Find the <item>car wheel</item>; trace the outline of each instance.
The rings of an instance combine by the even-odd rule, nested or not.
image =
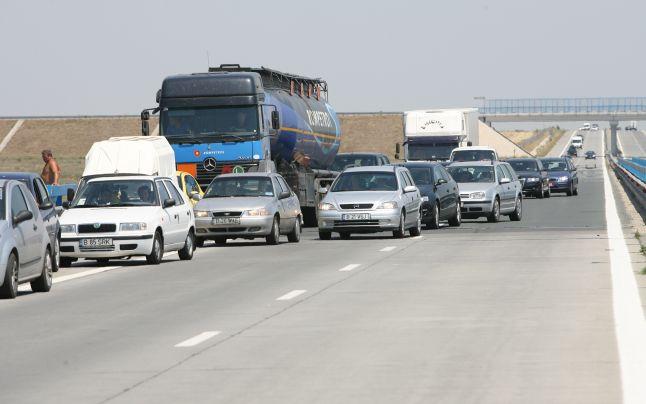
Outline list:
[[[421,214],[422,216],[421,209],[418,214],[418,219],[417,217],[416,225],[409,230],[410,235],[413,237],[420,236],[421,234]]]
[[[546,194],[545,192],[545,197],[548,198],[552,197],[551,196],[551,189],[548,188]]]
[[[146,258],[147,263],[153,265],[158,265],[162,262],[164,246],[163,245],[162,237],[159,231],[157,231],[154,236],[152,249],[151,254],[147,255]]]
[[[566,195],[568,196],[572,196],[573,192],[573,187],[571,183],[570,186],[568,190],[566,191]]]
[[[266,243],[270,245],[277,245],[279,242],[280,234],[279,223],[278,218],[274,217],[271,230],[269,234],[269,235],[266,236]]]
[[[191,260],[193,257],[195,249],[195,237],[193,231],[189,229],[185,243],[182,249],[178,253],[180,260]]]
[[[433,208],[432,219],[432,221],[427,225],[432,229],[437,229],[440,227],[439,220],[439,203],[440,202],[436,201]]]
[[[62,268],[67,268],[71,267],[73,260],[72,258],[64,257],[60,257],[59,267]]]
[[[214,239],[214,243],[218,246],[222,246],[226,245],[227,241],[227,238],[223,237],[217,237],[215,238]]]
[[[515,209],[510,215],[510,219],[513,221],[520,221],[522,218],[522,198],[518,197],[517,196],[515,205]]]
[[[488,222],[494,223],[499,221],[500,219],[500,203],[498,198],[496,197],[495,201],[494,202],[492,211],[487,218]]]
[[[291,242],[295,243],[300,241],[301,232],[301,228],[300,217],[297,217],[295,221],[294,227],[292,231],[288,236],[288,241]]]
[[[573,194],[573,195],[577,196],[578,194],[578,185],[575,189],[574,187]]]
[[[204,246],[205,240],[204,238],[196,237],[195,240],[195,246],[198,248],[202,248]]]
[[[58,237],[56,237],[55,240],[54,246],[54,250],[52,262],[52,272],[58,272],[60,265],[60,242]]]
[[[451,218],[449,220],[449,225],[455,227],[459,227],[461,224],[461,204],[460,200],[458,200],[456,206],[456,211],[455,215]]]
[[[545,195],[542,187],[541,185],[541,189],[537,192],[536,191],[535,197],[539,199],[543,199]]]
[[[398,230],[393,231],[393,237],[396,238],[404,238],[405,236],[405,218],[403,212],[400,215]]]
[[[0,287],[0,298],[7,299],[13,299],[17,296],[18,288],[18,273],[19,267],[17,258],[14,253],[11,253],[8,259],[3,283]]]
[[[45,254],[43,265],[42,272],[40,277],[31,282],[32,291],[37,292],[46,292],[50,291],[52,284],[52,256],[53,254],[48,247]]]
[[[319,231],[319,239],[324,240],[331,240],[331,232],[325,231]]]

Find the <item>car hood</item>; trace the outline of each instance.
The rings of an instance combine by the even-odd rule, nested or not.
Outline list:
[[[265,207],[273,202],[273,197],[265,197],[261,196],[259,197],[229,197],[205,198],[199,201],[194,208],[195,210],[216,211],[239,211],[250,210]]]
[[[479,192],[477,191],[485,192],[488,190],[496,187],[496,183],[459,183],[459,186],[460,192],[468,192],[466,193],[475,192]]]
[[[549,171],[548,173],[548,177],[552,178],[564,176],[568,176],[569,177],[571,175],[570,172],[566,171]]]
[[[60,224],[98,223],[115,223],[138,222],[147,222],[160,211],[160,207],[156,206],[142,207],[140,207],[84,208],[73,208],[64,211],[60,218]]]
[[[370,203],[377,205],[383,202],[391,201],[395,201],[399,199],[397,191],[352,191],[348,192],[336,192],[328,193],[324,199],[324,202],[332,203],[336,205],[345,204],[366,203]]]

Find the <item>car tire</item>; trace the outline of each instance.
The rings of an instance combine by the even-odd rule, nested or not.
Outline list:
[[[0,298],[5,299],[13,299],[17,296],[18,288],[18,279],[19,263],[17,258],[15,254],[11,253],[8,258],[4,279],[2,286],[0,286]]]
[[[440,226],[439,221],[440,223],[439,216],[439,203],[440,202],[436,201],[433,208],[432,218],[432,222],[428,223],[428,227],[432,229],[438,229]]]
[[[499,222],[500,220],[500,202],[498,196],[494,201],[494,203],[492,211],[487,218],[488,222],[493,223]]]
[[[161,233],[158,231],[154,234],[153,243],[151,254],[147,255],[146,258],[147,263],[151,265],[158,265],[162,262],[164,251],[163,239],[162,238]]]
[[[400,215],[399,224],[399,226],[397,230],[393,231],[393,237],[396,238],[404,238],[405,236],[405,217],[403,211]]]
[[[522,198],[518,197],[517,196],[515,204],[515,208],[514,210],[509,216],[512,221],[521,221],[522,217]]]
[[[578,185],[575,189],[574,187],[573,194],[575,196],[577,196],[579,194],[578,189]]]
[[[42,293],[51,291],[52,281],[52,272],[53,268],[52,263],[53,259],[53,255],[49,248],[47,248],[44,258],[43,262],[43,266],[41,276],[30,283],[33,292],[40,292]]]
[[[227,238],[225,237],[215,237],[214,239],[214,243],[218,246],[223,246],[227,244]]]
[[[183,248],[178,251],[178,253],[180,260],[191,260],[193,257],[195,249],[195,238],[192,228],[188,233]]]
[[[409,233],[411,237],[416,237],[421,235],[421,225],[422,227],[421,220],[421,214],[422,216],[421,209],[419,212],[417,221],[415,226],[409,229]]]
[[[331,232],[325,231],[320,231],[319,229],[319,239],[322,240],[331,240]]]
[[[297,217],[295,221],[294,227],[292,231],[292,232],[287,235],[288,239],[289,242],[296,243],[300,241],[301,232],[301,228],[300,217]]]
[[[272,224],[272,226],[270,232],[266,237],[266,243],[270,245],[277,245],[279,242],[280,234],[279,223],[278,218],[274,217]]]
[[[201,248],[203,247],[206,240],[205,239],[200,237],[196,237],[195,240],[195,244],[196,248]]]
[[[551,189],[548,188],[546,193],[545,194],[545,198],[550,198],[551,196]]]
[[[535,197],[538,199],[543,199],[545,196],[544,191],[541,185],[541,189],[537,192],[535,193]]]
[[[52,261],[52,272],[58,272],[60,265],[60,241],[58,237],[58,235],[55,239],[53,258]]]
[[[448,220],[450,226],[455,227],[459,227],[461,224],[461,204],[460,200],[458,200],[456,206],[456,211],[455,215],[451,218]]]

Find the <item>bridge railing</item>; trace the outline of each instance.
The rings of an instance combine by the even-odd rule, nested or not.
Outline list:
[[[484,115],[507,114],[583,114],[642,113],[646,113],[646,97],[618,97],[616,98],[548,98],[526,99],[484,99],[483,106],[479,108],[480,114]]]

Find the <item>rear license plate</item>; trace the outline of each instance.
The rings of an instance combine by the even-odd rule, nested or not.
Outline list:
[[[238,217],[215,217],[217,218],[213,218],[212,223],[216,225],[225,225],[236,224],[240,224],[240,218]]]
[[[342,216],[342,220],[346,221],[359,220],[369,220],[370,218],[370,214],[364,213],[360,213],[362,214],[343,214]]]
[[[102,248],[113,247],[113,242],[112,238],[95,238],[91,239],[81,239],[79,248],[83,249]]]

